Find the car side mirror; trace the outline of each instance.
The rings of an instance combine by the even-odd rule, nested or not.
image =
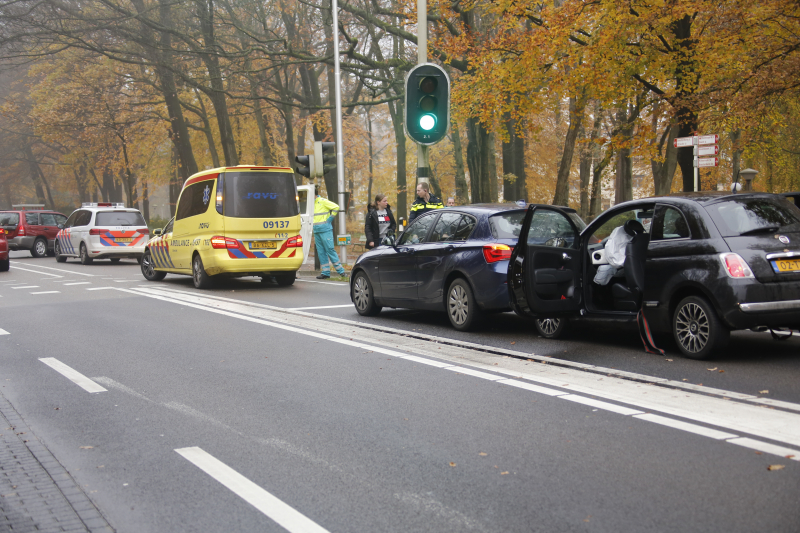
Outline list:
[[[154,229],[152,233],[154,236],[158,236],[162,234],[162,230],[160,229]]]
[[[64,229],[64,224],[57,224],[57,228],[60,229]]]
[[[394,247],[395,245],[395,239],[394,235],[389,235],[385,236],[381,242],[381,245],[385,245]]]

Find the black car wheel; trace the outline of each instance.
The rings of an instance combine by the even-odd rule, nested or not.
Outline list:
[[[476,302],[471,288],[465,279],[455,279],[448,289],[446,299],[447,313],[452,326],[459,331],[468,331],[473,328],[474,324],[481,314]]]
[[[149,281],[158,281],[162,280],[166,276],[165,272],[156,271],[152,259],[152,257],[149,250],[147,250],[144,255],[141,261],[141,270],[144,277]]]
[[[726,344],[730,336],[730,331],[719,320],[711,304],[704,298],[697,296],[691,296],[681,300],[675,310],[673,318],[673,334],[680,350],[688,358],[703,360],[711,357],[715,349],[722,347]]]
[[[119,263],[121,259],[119,258],[110,258],[110,262],[114,264]]]
[[[381,311],[382,307],[377,305],[375,302],[371,285],[367,277],[363,272],[359,272],[351,285],[352,299],[358,313],[363,316],[375,316]]]
[[[93,260],[88,254],[88,251],[84,243],[81,242],[79,252],[80,260],[81,264],[86,265],[92,264]]]
[[[552,318],[547,318],[543,319],[535,319],[534,323],[537,331],[540,336],[546,339],[556,339],[561,337],[566,326],[567,321],[566,319]]]
[[[277,274],[273,276],[279,286],[292,286],[296,280],[296,276],[295,272],[291,272],[287,273]]]
[[[63,255],[61,255],[61,246],[60,244],[57,240],[54,245],[54,249],[56,261],[60,263],[63,263],[67,261],[67,257]]]
[[[211,277],[205,272],[202,261],[199,254],[196,254],[193,259],[192,264],[194,286],[198,289],[207,289],[211,287],[213,283]]]
[[[35,241],[31,250],[31,255],[36,258],[41,258],[47,256],[47,243],[45,239],[41,238],[37,238]]]
[[[5,272],[9,271],[10,267],[10,259],[6,259],[8,260],[0,260],[0,272]]]

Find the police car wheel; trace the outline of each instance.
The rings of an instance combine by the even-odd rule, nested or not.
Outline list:
[[[465,279],[455,279],[448,289],[445,303],[448,316],[453,327],[460,331],[468,331],[473,328],[482,313],[478,307],[471,288]]]
[[[111,263],[115,263],[113,264],[119,263],[121,259],[119,258],[110,258]]]
[[[155,266],[153,262],[152,257],[149,250],[145,252],[145,253],[140,264],[141,264],[141,270],[144,277],[149,281],[160,281],[166,276],[166,272],[160,272],[155,270]]]
[[[207,289],[211,287],[213,283],[211,277],[207,275],[204,269],[202,261],[199,254],[196,254],[193,259],[192,264],[192,275],[194,286],[198,289]]]
[[[358,313],[363,316],[375,316],[381,311],[382,307],[377,305],[374,299],[372,287],[367,277],[363,272],[359,272],[356,276],[351,286],[351,297]]]
[[[92,264],[93,260],[89,255],[84,243],[81,243],[79,252],[81,264],[86,265]]]
[[[275,281],[280,286],[290,286],[294,284],[296,277],[294,271],[289,273],[279,274],[274,275]]]
[[[57,262],[62,263],[66,262],[67,258],[66,256],[61,255],[61,247],[58,241],[57,240],[54,246],[54,250],[56,259]]]
[[[546,318],[542,319],[535,319],[534,323],[537,331],[540,336],[546,339],[556,339],[561,337],[566,326],[567,320],[565,319],[551,318]]]

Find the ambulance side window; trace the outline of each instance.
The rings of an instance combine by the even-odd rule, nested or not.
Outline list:
[[[174,219],[171,219],[167,225],[163,228],[162,234],[167,234],[172,232],[173,230]]]
[[[211,197],[214,181],[212,180],[207,180],[193,184],[185,188],[180,197],[177,209],[175,220],[179,220],[205,213],[211,202]]]

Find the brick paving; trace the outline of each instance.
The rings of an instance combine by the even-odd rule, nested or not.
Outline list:
[[[0,394],[0,532],[26,533],[31,532],[75,532],[110,533],[114,531],[91,501],[65,469],[38,439],[10,403]]]

